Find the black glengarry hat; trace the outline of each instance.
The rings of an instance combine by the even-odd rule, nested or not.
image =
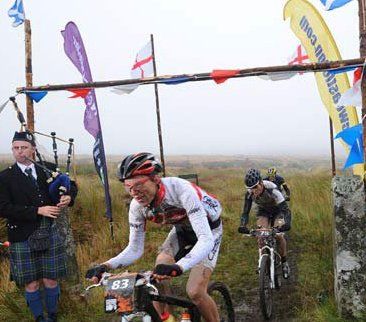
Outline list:
[[[36,146],[35,141],[34,135],[31,132],[27,131],[23,131],[25,132],[15,132],[12,142],[17,141],[25,141],[31,143],[32,146]]]

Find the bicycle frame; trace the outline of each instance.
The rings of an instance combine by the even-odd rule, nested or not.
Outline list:
[[[111,291],[110,282],[114,277],[119,276],[122,278],[114,280],[114,291],[125,289],[126,292],[129,287],[134,293],[134,298],[131,303],[133,307],[128,310],[127,308],[125,312],[121,312],[121,322],[126,322],[130,321],[135,317],[141,317],[143,322],[149,322],[153,321],[158,322],[163,322],[160,316],[153,306],[153,301],[156,301],[188,309],[192,322],[196,322],[200,321],[200,314],[197,308],[190,300],[169,295],[160,295],[158,290],[152,283],[152,272],[146,272],[139,274],[135,274],[136,277],[133,281],[133,285],[128,285],[127,279],[122,279],[123,274],[119,274],[113,275],[109,273],[103,273],[102,277],[99,283],[88,286],[85,290],[85,294],[92,288],[102,286],[104,286],[106,293]],[[111,302],[109,305],[111,310],[106,312],[115,312],[120,307],[116,298],[115,301],[115,303],[111,297]],[[122,301],[126,301],[126,297],[123,296]],[[125,274],[129,274],[127,271]]]
[[[276,258],[281,263],[281,257],[276,248],[277,246],[276,235],[283,235],[283,233],[278,233],[275,228],[259,228],[257,229],[253,229],[250,231],[250,235],[256,237],[261,240],[264,245],[259,248],[258,269],[260,268],[261,263],[263,256],[269,256],[270,260],[270,279],[271,281],[270,286],[272,289],[276,288],[275,278],[276,270]]]

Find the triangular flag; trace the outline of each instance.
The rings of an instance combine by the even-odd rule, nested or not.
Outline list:
[[[24,93],[34,101],[38,103],[41,100],[46,96],[48,92],[46,91],[42,91],[44,92],[26,92]]]
[[[258,77],[264,80],[268,80],[275,81],[285,80],[291,78],[297,74],[299,72],[295,71],[295,72],[290,71],[288,72],[274,72],[266,73],[266,75],[259,75]]]
[[[354,143],[351,148],[349,155],[343,168],[344,170],[355,164],[360,164],[364,163],[363,143],[362,135],[360,135],[360,136]]]
[[[326,10],[332,10],[343,6],[353,0],[320,0],[325,7]]]
[[[68,98],[77,98],[79,97],[84,98],[88,95],[91,90],[90,88],[82,88],[78,89],[66,89],[69,91],[75,94],[71,96]]]
[[[342,139],[350,146],[352,146],[355,142],[361,135],[363,131],[362,126],[362,124],[358,124],[358,125],[353,126],[345,129],[337,134],[335,137],[335,139]]]
[[[235,75],[239,74],[239,70],[213,70],[210,75],[217,84],[220,84],[224,82],[228,79]]]

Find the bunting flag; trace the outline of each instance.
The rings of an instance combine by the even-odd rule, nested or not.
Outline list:
[[[340,100],[339,101],[338,105],[351,106],[357,106],[361,107],[362,105],[362,99],[361,84],[362,68],[358,67],[354,72],[353,86],[345,92],[342,95]]]
[[[210,75],[217,84],[220,84],[224,82],[228,79],[238,74],[239,74],[239,70],[213,70]]]
[[[38,103],[40,101],[49,93],[47,91],[44,91],[40,92],[26,92],[24,93],[34,101]]]
[[[343,6],[353,0],[320,0],[323,5],[324,5],[326,10],[332,10]]]
[[[312,62],[321,63],[329,61],[338,61],[342,60],[340,53],[328,27],[316,9],[307,0],[288,0],[284,8],[284,19],[291,18],[290,27],[303,45],[309,57]],[[338,133],[345,129],[353,126],[359,124],[357,112],[354,106],[349,106],[339,105],[341,94],[350,88],[347,73],[336,74],[326,71],[315,73],[315,75],[321,99],[327,110],[334,126],[335,132]],[[354,174],[361,176],[363,179],[364,173],[363,165],[356,165],[353,169]],[[344,148],[348,154],[349,146],[343,141],[341,141]]]
[[[131,78],[136,79],[148,77],[154,73],[153,61],[152,44],[150,40],[137,54],[133,65],[131,71]],[[132,84],[128,85],[123,85],[114,87],[112,91],[118,94],[129,94],[137,88],[140,84]]]
[[[258,77],[265,80],[277,81],[286,80],[291,78],[297,74],[299,72],[293,71],[295,72],[290,71],[288,72],[278,72],[266,73],[266,75],[259,75]]]
[[[306,53],[305,49],[304,48],[301,44],[299,44],[296,49],[296,50],[288,59],[288,65],[292,65],[308,63],[310,62],[309,57]]]
[[[350,146],[350,151],[344,166],[344,170],[356,164],[363,164],[364,162],[363,136],[362,135],[363,131],[362,124],[359,124],[352,127],[346,129],[342,131],[336,135],[335,139],[341,139],[345,142]]]
[[[70,96],[69,98],[80,98],[78,97],[84,98],[88,95],[91,90],[90,88],[82,88],[80,89],[68,89],[68,91],[73,93],[75,95]]]
[[[109,187],[106,160],[103,141],[102,130],[101,128],[95,90],[92,88],[84,99],[86,106],[84,117],[84,127],[95,139],[93,154],[95,166],[98,174],[104,186],[106,209],[106,215],[110,222],[113,222],[111,199],[109,191]],[[61,33],[64,38],[64,49],[66,54],[81,74],[84,83],[93,81],[88,59],[82,39],[78,29],[75,23],[69,22]]]
[[[301,64],[310,63],[309,57],[306,53],[305,49],[304,48],[301,44],[299,44],[296,49],[296,50],[288,59],[288,65],[292,65]],[[299,75],[303,75],[305,73],[303,72],[298,72]]]
[[[23,2],[22,0],[15,0],[15,1],[14,5],[10,8],[8,12],[8,16],[14,19],[13,23],[12,24],[13,27],[16,27],[22,24],[25,20],[25,16]]]

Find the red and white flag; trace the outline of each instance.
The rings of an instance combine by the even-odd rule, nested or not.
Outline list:
[[[362,106],[361,84],[362,73],[362,69],[363,68],[359,67],[354,72],[353,86],[349,89],[343,93],[338,103],[338,106]]]
[[[288,65],[294,65],[299,64],[310,63],[310,60],[304,48],[300,43],[297,47],[296,51],[289,57],[288,58]]]
[[[154,71],[153,66],[153,62],[152,45],[150,40],[136,55],[134,63],[131,70],[131,78],[133,79],[140,78],[144,78],[152,75]],[[139,85],[137,84],[132,84],[128,85],[124,85],[118,86],[113,88],[112,91],[118,94],[128,94],[135,90]]]
[[[309,63],[310,61],[308,56],[303,46],[300,44],[299,46],[298,44],[296,51],[289,57],[288,58],[288,65],[294,65],[298,64]],[[297,74],[303,74],[303,72],[296,72],[291,71],[287,72],[274,72],[259,76],[259,78],[263,78],[261,79],[276,81],[289,79]]]

